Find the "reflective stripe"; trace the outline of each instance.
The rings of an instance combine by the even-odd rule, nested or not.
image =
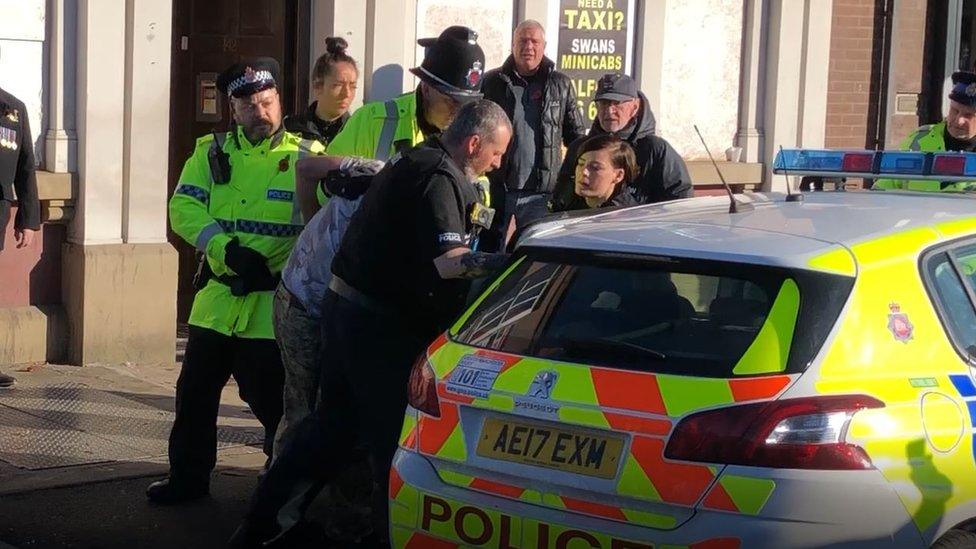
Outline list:
[[[196,199],[205,205],[209,205],[209,198],[210,194],[206,189],[193,185],[184,183],[179,185],[175,191],[175,194],[182,194]]]
[[[385,161],[389,159],[390,153],[399,119],[398,108],[396,102],[392,100],[385,101],[386,116],[381,130],[374,156],[375,159]]]
[[[912,142],[909,147],[909,150],[914,151],[920,151],[920,141],[929,134],[933,126],[931,125],[927,125],[919,128],[913,138]]]
[[[249,220],[238,220],[236,221],[216,218],[215,220],[223,232],[236,232],[269,236],[283,237],[296,236],[302,231],[303,226],[284,223],[279,223]]]
[[[303,226],[298,225],[247,220],[236,220],[236,232],[269,236],[282,237],[287,237],[296,236],[301,233]]]
[[[298,198],[298,194],[297,192],[293,194],[292,205],[292,212],[290,222],[295,225],[303,225],[304,222]],[[313,141],[308,139],[302,139],[299,144],[298,157],[298,162],[309,156]]]
[[[196,249],[201,252],[205,253],[209,242],[214,236],[225,233],[223,229],[219,223],[215,222],[203,228],[198,235],[196,241]]]

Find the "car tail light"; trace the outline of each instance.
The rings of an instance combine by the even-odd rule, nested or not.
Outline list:
[[[872,469],[873,465],[863,448],[846,441],[847,430],[851,419],[857,411],[869,408],[881,408],[885,405],[876,399],[865,395],[839,395],[791,399],[735,406],[693,414],[685,418],[676,426],[665,451],[665,457],[677,460],[781,468],[843,470]]]
[[[411,371],[408,386],[408,402],[414,408],[434,417],[440,417],[439,399],[437,395],[436,378],[425,351],[416,360]]]

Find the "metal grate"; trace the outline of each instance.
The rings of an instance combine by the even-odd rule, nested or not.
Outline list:
[[[0,394],[0,459],[21,468],[36,469],[111,461],[133,461],[166,456],[167,442],[174,414],[110,392],[94,389],[78,383],[66,383],[53,386],[18,389]],[[239,427],[219,426],[217,432],[218,448],[247,444],[261,444],[264,430],[260,427]]]

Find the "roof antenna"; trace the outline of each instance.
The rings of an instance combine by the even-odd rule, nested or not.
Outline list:
[[[732,214],[738,213],[741,211],[750,211],[754,209],[753,205],[748,203],[740,203],[735,200],[733,192],[730,186],[725,179],[710,151],[696,124],[693,126],[707,153],[728,195],[730,202],[729,213]]]
[[[785,164],[787,164],[782,145],[780,145],[780,157],[783,158],[783,173],[786,180],[786,187],[787,193],[786,202],[802,202],[804,198],[803,193],[792,193],[788,172]]]

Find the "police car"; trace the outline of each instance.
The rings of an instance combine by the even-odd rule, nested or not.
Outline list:
[[[409,403],[390,479],[391,541],[398,548],[648,549],[685,547],[699,549],[810,547],[976,547],[976,390],[976,200],[965,195],[877,192],[809,192],[800,200],[769,192],[737,196],[752,207],[729,213],[729,197],[698,198],[543,223],[521,240],[511,265],[413,367]],[[862,152],[782,151],[776,170],[798,175],[976,179],[976,157],[939,161],[940,155]]]

